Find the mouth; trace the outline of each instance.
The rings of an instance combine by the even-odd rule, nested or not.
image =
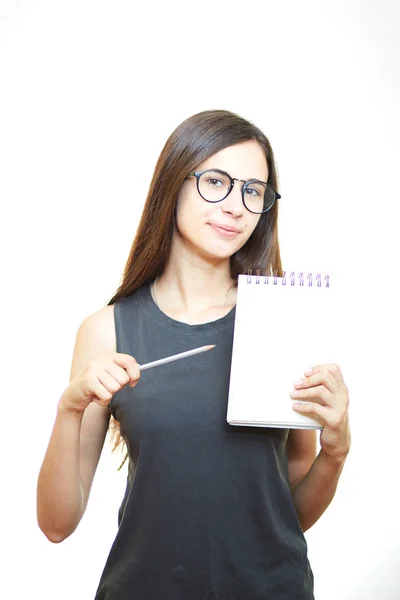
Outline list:
[[[240,232],[237,228],[230,226],[214,222],[209,222],[208,224],[218,233],[224,237],[233,237],[237,236]]]

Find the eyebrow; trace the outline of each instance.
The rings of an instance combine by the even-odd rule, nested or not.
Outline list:
[[[230,176],[232,179],[240,181],[245,183],[249,181],[254,180],[267,184],[269,182],[264,180],[257,177],[255,177],[249,178],[245,180],[234,177],[229,173],[223,169],[210,167],[206,169],[202,169],[202,171],[206,171],[210,170],[220,172]]]

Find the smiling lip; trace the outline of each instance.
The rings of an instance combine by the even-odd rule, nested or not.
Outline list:
[[[239,230],[235,228],[230,226],[224,225],[218,223],[210,222],[209,225],[216,231],[222,235],[226,237],[234,237],[238,234],[241,232]]]

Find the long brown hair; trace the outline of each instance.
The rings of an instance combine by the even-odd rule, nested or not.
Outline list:
[[[272,148],[266,136],[255,125],[236,114],[225,110],[207,110],[194,115],[182,122],[169,137],[157,161],[138,229],[132,245],[119,288],[108,303],[110,305],[134,293],[137,289],[161,275],[167,264],[170,255],[177,197],[181,187],[189,172],[193,170],[202,162],[221,150],[235,144],[255,139],[264,150],[268,166],[268,183],[278,191],[277,172]],[[236,281],[239,273],[258,272],[281,276],[282,271],[277,228],[278,202],[269,211],[261,215],[259,222],[246,244],[231,257],[231,276]],[[118,422],[112,417],[110,427],[115,449],[123,443]]]

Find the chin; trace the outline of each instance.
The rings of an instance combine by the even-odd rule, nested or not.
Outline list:
[[[236,253],[246,242],[247,240],[225,240],[221,240],[210,239],[209,236],[198,236],[190,238],[189,236],[186,237],[180,236],[183,243],[181,249],[185,247],[190,253],[193,252],[202,258],[209,261],[222,261],[230,259],[232,255]]]
[[[226,260],[230,259],[232,255],[236,253],[243,245],[238,246],[236,244],[230,248],[224,247],[226,248],[221,248],[211,247],[203,248],[203,255],[215,260],[221,261],[222,260]]]

